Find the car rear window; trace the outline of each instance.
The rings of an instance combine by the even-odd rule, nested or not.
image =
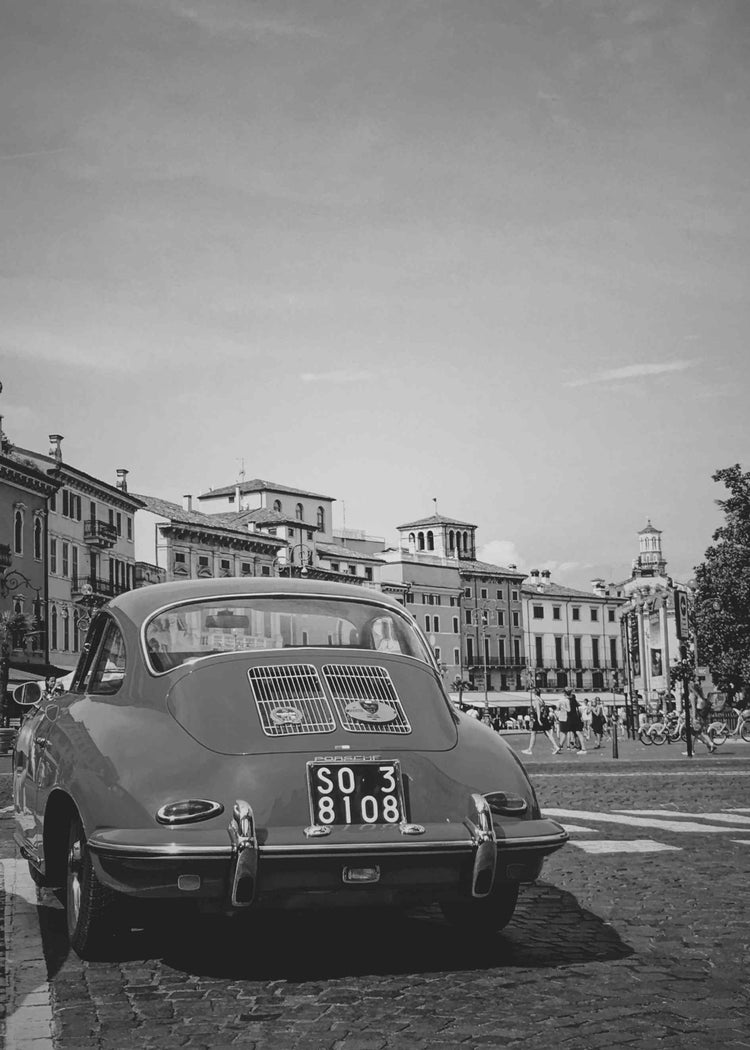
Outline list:
[[[397,610],[382,607],[367,601],[290,596],[259,596],[181,604],[160,612],[145,624],[143,635],[149,663],[154,672],[162,673],[191,660],[228,652],[317,647],[337,649],[352,648],[400,654],[432,664],[431,656],[421,636],[408,618]]]

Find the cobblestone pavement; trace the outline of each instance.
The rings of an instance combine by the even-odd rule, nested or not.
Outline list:
[[[68,951],[61,908],[46,890],[37,909],[49,978],[52,1038],[25,1037],[9,1024],[7,1050],[124,1050],[128,1048],[257,1048],[261,1050],[395,1050],[498,1048],[699,1047],[750,1048],[747,995],[750,972],[750,924],[747,901],[750,861],[750,752],[737,749],[723,761],[696,760],[658,765],[545,763],[532,772],[543,808],[566,812],[555,818],[571,827],[571,844],[548,860],[541,882],[524,890],[514,921],[504,932],[479,942],[450,930],[432,910],[404,918],[364,915],[284,917],[273,922],[168,921],[129,936],[117,961],[85,964]],[[42,1016],[45,986],[22,989],[23,1007],[32,1021]],[[0,856],[15,864],[8,811],[0,813]],[[0,809],[8,805],[8,776],[0,776]],[[5,914],[13,914],[13,887],[7,887]],[[664,816],[628,812],[664,810]]]

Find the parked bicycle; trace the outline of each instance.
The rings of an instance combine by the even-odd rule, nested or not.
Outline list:
[[[731,730],[724,721],[714,721],[709,724],[707,732],[715,745],[720,746],[730,738],[741,739],[750,743],[750,708],[743,709],[733,708],[733,712],[738,717],[735,727]]]
[[[648,746],[653,745],[662,745],[668,741],[668,734],[667,725],[665,721],[658,719],[656,721],[641,725],[638,730],[637,737],[642,743]]]

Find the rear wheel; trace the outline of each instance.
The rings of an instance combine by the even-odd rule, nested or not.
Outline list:
[[[441,903],[441,910],[446,921],[451,925],[473,934],[487,934],[496,932],[504,928],[512,919],[517,903],[519,892],[519,882],[505,882],[496,886],[488,897],[472,899],[458,903]]]
[[[638,737],[642,744],[649,746],[652,745],[653,741],[651,737],[647,731],[641,728],[638,733]]]
[[[36,886],[42,888],[48,885],[44,875],[30,862],[28,862],[29,875]]]
[[[71,946],[82,959],[94,959],[100,956],[116,930],[120,913],[120,901],[118,895],[100,882],[96,876],[80,818],[76,814],[72,819],[69,827],[65,893],[65,905],[68,935]]]
[[[750,743],[750,720],[746,719],[742,723],[740,729],[740,735],[743,740]]]
[[[725,743],[727,739],[727,727],[722,723],[716,723],[708,726],[707,734],[715,746],[719,746]]]
[[[650,734],[652,742],[656,745],[664,745],[667,741],[667,733],[665,728],[661,725],[657,728],[653,728]]]

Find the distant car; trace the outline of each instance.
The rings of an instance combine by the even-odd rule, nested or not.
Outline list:
[[[513,916],[520,884],[538,877],[545,857],[566,843],[564,828],[541,817],[534,790],[520,761],[493,730],[453,710],[431,650],[413,619],[397,601],[372,590],[326,582],[273,578],[201,580],[154,585],[120,595],[94,616],[68,693],[43,699],[21,725],[14,760],[16,840],[37,884],[63,888],[70,943],[86,959],[113,947],[111,937],[122,925],[125,899],[193,900],[222,911],[320,906],[410,906],[438,902],[447,920],[481,930],[502,928]]]

